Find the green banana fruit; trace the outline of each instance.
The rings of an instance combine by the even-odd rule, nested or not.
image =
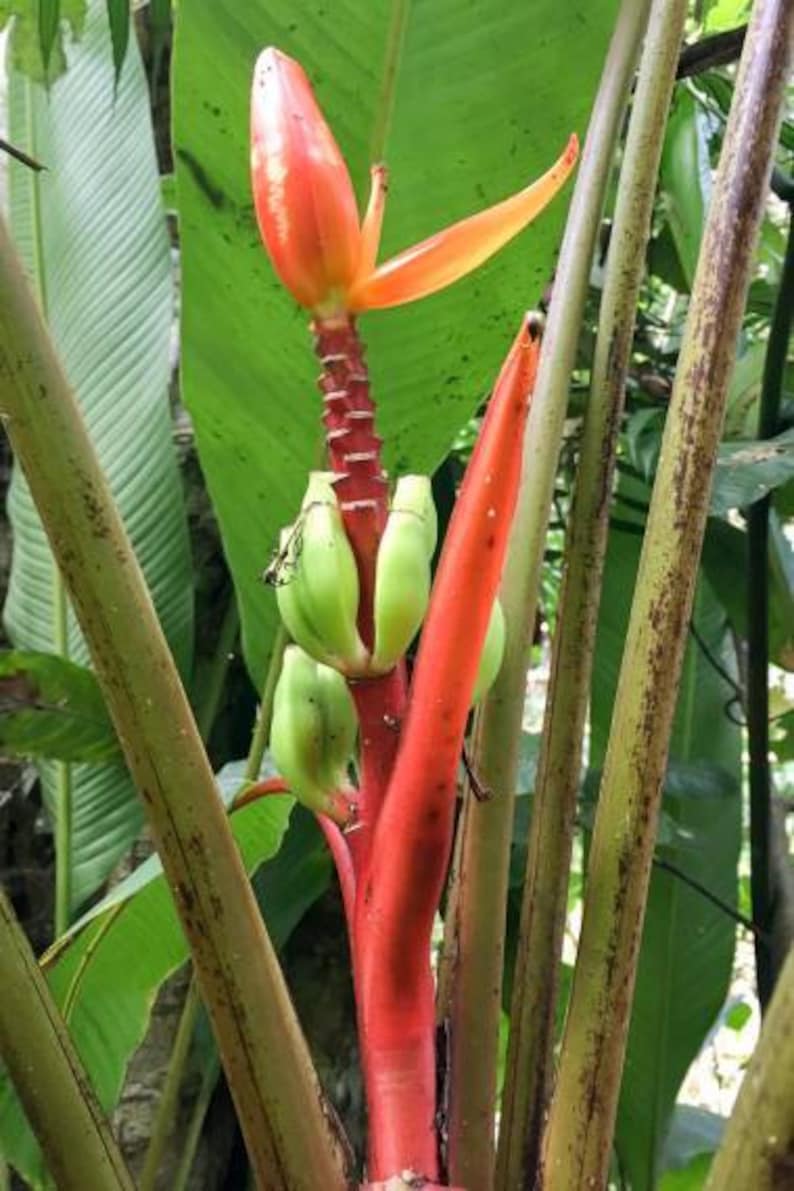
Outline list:
[[[494,602],[482,651],[472,699],[472,705],[476,704],[490,688],[498,675],[504,658],[506,630],[503,610],[497,597]]]
[[[312,472],[299,519],[291,529],[282,532],[280,573],[276,580],[276,597],[281,617],[293,640],[317,660],[349,675],[360,675],[366,672],[369,657],[357,631],[359,595],[358,571],[352,548],[346,534],[336,495],[327,472]]]
[[[431,560],[436,547],[438,528],[437,514],[432,492],[432,483],[429,477],[421,475],[407,475],[400,478],[397,482],[391,504],[391,512],[408,512],[419,518],[425,526],[428,557]]]
[[[347,778],[347,766],[353,751],[357,726],[355,707],[344,679],[336,670],[318,663],[297,645],[289,645],[285,651],[281,671],[274,695],[270,742],[270,749],[277,765],[295,797],[310,809],[327,815],[342,825],[350,824],[355,812],[355,792]]]
[[[437,537],[437,519],[429,478],[422,476],[405,476],[398,480],[386,526],[378,549],[374,598],[374,617],[375,641],[370,667],[371,673],[385,673],[392,669],[402,657],[419,629],[426,613],[429,600],[431,583],[431,561]]]

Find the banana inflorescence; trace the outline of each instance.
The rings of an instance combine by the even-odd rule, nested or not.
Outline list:
[[[270,746],[275,762],[295,797],[311,810],[324,813],[342,825],[349,825],[355,813],[355,791],[349,781],[347,770],[355,745],[357,722],[355,708],[345,680],[337,670],[318,662],[297,645],[289,645],[285,651],[280,675],[274,696]]]

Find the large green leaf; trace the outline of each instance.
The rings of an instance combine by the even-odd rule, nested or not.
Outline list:
[[[42,961],[51,988],[100,1102],[107,1111],[116,1104],[130,1058],[144,1036],[160,985],[188,958],[188,950],[164,875],[160,873],[126,898],[109,903],[101,913],[92,915],[82,929],[71,932],[66,943],[57,945]],[[279,851],[294,800],[283,796],[261,800],[231,815],[231,825],[248,873],[252,873]],[[7,1076],[0,1083],[0,1151],[35,1189],[45,1187],[45,1173],[41,1154]]]
[[[573,128],[583,134],[616,7],[614,0],[562,4],[554,0],[477,0],[464,6],[454,0],[412,5],[390,0],[348,1],[299,9],[289,0],[181,0],[176,17],[174,128],[183,268],[183,388],[241,604],[244,646],[249,670],[260,681],[275,621],[274,601],[257,580],[280,527],[293,519],[309,469],[318,459],[320,428],[307,316],[281,288],[259,243],[249,184],[249,90],[254,58],[270,42],[302,61],[346,156],[360,197],[365,196],[371,152],[384,155],[392,172],[383,255],[515,190],[552,163]],[[549,278],[567,207],[562,197],[527,232],[476,275],[413,307],[362,318],[389,470],[431,470],[489,386],[524,309],[537,303]],[[393,101],[384,146],[375,131]],[[575,86],[565,75],[575,59]],[[399,15],[405,16],[404,39],[399,36]]]
[[[659,1159],[680,1084],[721,1007],[729,985],[736,929],[732,918],[670,872],[655,868],[651,881],[619,1109],[616,1141],[621,1167],[634,1191],[649,1191],[656,1186]],[[661,838],[656,853],[731,905],[735,904],[741,828],[740,769],[741,732],[731,714],[732,688],[718,668],[730,672],[735,665],[724,610],[703,578],[697,589],[692,621],[697,637],[689,636],[675,718],[663,803],[664,813],[675,829]],[[640,535],[611,531],[598,631],[592,698],[592,757],[597,766],[603,758],[641,544]]]
[[[56,655],[19,651],[1,651],[0,656],[0,754],[22,757],[45,757],[71,762],[96,762],[119,758],[119,744],[96,679],[92,672]]]
[[[115,93],[106,9],[102,0],[91,0],[81,40],[66,45],[69,68],[48,91],[12,70],[9,95],[11,139],[45,163],[48,169],[37,175],[14,162],[8,167],[13,232],[41,298],[56,343],[142,565],[169,642],[183,671],[189,669],[192,646],[192,588],[189,548],[181,487],[174,454],[167,394],[172,301],[170,261],[149,117],[147,84],[136,47],[131,46]],[[117,765],[73,769],[73,901],[75,908],[98,887],[138,830],[141,817],[138,801],[124,767]],[[21,473],[15,471],[9,503],[15,548],[4,621],[15,645],[29,650],[57,651],[57,604],[53,558]],[[87,650],[70,612],[68,620],[68,655],[79,663],[87,661]],[[55,782],[47,771],[44,789],[49,810],[54,812]]]

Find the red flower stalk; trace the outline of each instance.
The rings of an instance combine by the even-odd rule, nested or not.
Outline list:
[[[441,895],[451,844],[458,765],[478,664],[501,574],[519,484],[524,426],[538,358],[539,329],[529,321],[520,331],[501,372],[449,526],[422,635],[400,747],[375,832],[370,862],[358,885],[355,931],[357,954],[357,989],[370,1118],[370,1176],[385,1180],[406,1165],[430,1179],[438,1178],[435,1108],[434,995],[429,959],[432,923]]]
[[[537,363],[539,336],[534,323],[523,325],[498,379],[448,532],[428,609],[408,700],[403,663],[386,676],[350,682],[360,722],[359,821],[347,836],[329,823],[325,831],[341,877],[350,933],[370,1127],[368,1174],[373,1188],[409,1171],[437,1186],[440,1175],[435,1116],[434,995],[430,961],[430,935],[445,876],[452,833],[457,772],[468,710],[503,562],[519,482],[523,427]],[[348,169],[300,65],[273,48],[263,51],[256,64],[251,111],[253,192],[260,230],[276,272],[295,298],[312,312],[329,457],[346,530],[356,556],[360,587],[358,630],[367,648],[373,645],[373,597],[376,555],[386,519],[386,485],[363,351],[354,325],[357,312],[416,300],[455,282],[494,254],[549,202],[572,170],[579,149],[575,135],[553,167],[536,182],[490,208],[450,226],[378,266],[377,258],[386,197],[386,167],[373,166],[369,206],[360,222]]]

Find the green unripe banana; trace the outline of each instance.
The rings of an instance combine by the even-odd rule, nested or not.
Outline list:
[[[275,582],[277,604],[281,618],[292,639],[300,644],[303,649],[315,659],[329,665],[333,664],[334,658],[325,648],[319,637],[304,608],[301,596],[301,584],[294,582],[297,563],[295,545],[299,532],[299,527],[287,527],[281,531]]]
[[[497,597],[493,605],[481,657],[471,704],[476,704],[490,688],[499,673],[504,657],[506,632],[504,614],[500,603]]]
[[[354,752],[358,725],[354,702],[344,678],[337,670],[319,663],[316,668],[319,700],[324,723],[324,744],[321,774],[324,784],[329,788],[339,789],[348,786],[347,767]]]
[[[438,528],[437,514],[432,492],[432,485],[430,477],[419,475],[407,475],[400,478],[397,482],[391,504],[391,512],[407,512],[419,517],[424,524],[426,533],[428,558],[431,560],[436,547]]]
[[[357,631],[359,583],[355,557],[344,527],[335,492],[329,480],[329,473],[312,472],[299,519],[285,543],[286,553],[282,568],[283,576],[276,585],[278,607],[285,625],[296,643],[318,660],[350,675],[362,674],[367,670],[368,655]]]
[[[298,646],[290,645],[285,651],[281,672],[274,695],[270,745],[275,762],[296,798],[312,810],[323,813],[342,824],[349,824],[354,810],[354,793],[348,782],[346,768],[355,739],[356,725],[355,710],[344,680],[336,671],[318,663]]]
[[[378,549],[374,598],[375,645],[370,668],[373,673],[384,673],[392,669],[404,654],[420,627],[428,606],[431,583],[431,561],[437,534],[437,523],[429,477],[407,476],[398,481],[386,526]]]

